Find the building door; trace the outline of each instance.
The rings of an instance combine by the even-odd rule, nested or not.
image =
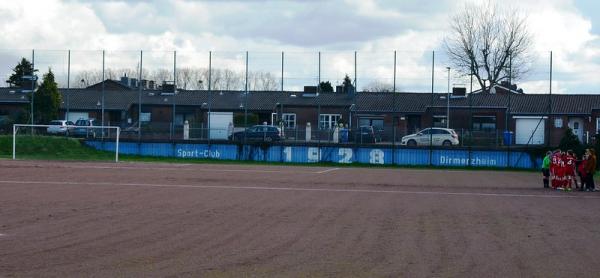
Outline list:
[[[417,132],[421,127],[420,122],[421,124],[421,117],[417,115],[408,115],[407,118],[407,134],[412,134]]]
[[[584,137],[583,124],[583,119],[579,118],[571,118],[570,117],[568,125],[570,129],[571,128],[573,132],[578,138],[580,142],[583,142]]]
[[[209,136],[210,139],[227,139],[229,134],[229,127],[230,123],[233,123],[233,112],[211,112],[209,115],[209,121],[210,125]]]
[[[65,119],[71,121],[75,122],[80,119],[88,119],[89,117],[89,113],[87,112],[68,112]]]
[[[521,118],[516,118],[516,129],[515,140],[516,144],[522,144],[539,145],[544,143],[545,125],[545,118],[539,117],[525,117]]]

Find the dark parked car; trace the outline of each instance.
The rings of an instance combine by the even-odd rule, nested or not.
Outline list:
[[[278,127],[274,126],[266,125],[258,125],[247,128],[243,131],[236,132],[229,136],[229,140],[240,141],[244,141],[244,139],[248,141],[263,141],[265,142],[278,141],[282,139],[282,135],[281,131]]]
[[[356,130],[354,134],[354,138],[356,143],[375,143],[376,141],[376,135],[373,127],[371,126],[362,126],[357,130]]]
[[[133,135],[137,135],[139,132],[139,128],[138,123],[133,123],[135,124],[121,125],[120,134],[124,136]]]
[[[101,134],[101,129],[99,128],[82,128],[84,127],[95,126],[99,126],[100,124],[94,119],[80,119],[76,121],[75,126],[72,133],[73,136],[83,137],[90,138],[95,138],[96,136]]]

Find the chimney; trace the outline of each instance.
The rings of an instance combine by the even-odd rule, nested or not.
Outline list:
[[[317,86],[304,86],[304,88],[303,92],[306,93],[317,93]]]
[[[464,87],[453,87],[452,90],[452,97],[465,97],[466,95],[466,88]]]

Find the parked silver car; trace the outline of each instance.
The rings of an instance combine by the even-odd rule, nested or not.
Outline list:
[[[50,134],[61,134],[68,135],[72,132],[74,128],[74,124],[72,121],[60,120],[54,120],[49,123],[49,127],[47,127],[47,133]]]
[[[411,134],[403,137],[402,136],[401,145],[414,146],[427,146],[431,143],[435,146],[448,146],[459,145],[459,141],[457,133],[453,129],[441,128],[426,128],[415,134]]]

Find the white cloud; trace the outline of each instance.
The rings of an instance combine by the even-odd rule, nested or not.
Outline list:
[[[258,66],[270,71],[280,63],[277,58],[281,50],[287,52],[285,75],[299,82],[314,82],[317,70],[316,51],[325,50],[321,73],[335,83],[345,73],[354,74],[353,50],[359,50],[359,85],[365,85],[369,80],[382,79],[387,82],[393,72],[393,50],[398,50],[397,78],[402,88],[408,90],[426,90],[430,85],[430,52],[436,49],[436,74],[439,78],[437,89],[444,90],[442,79],[445,67],[441,41],[448,27],[447,19],[470,0],[458,1],[356,1],[207,1],[162,0],[158,2],[88,1],[20,1],[16,3],[0,0],[0,45],[0,78],[7,76],[19,56],[29,55],[29,49],[67,49],[90,50],[107,49],[107,61],[113,67],[136,67],[140,49],[145,49],[144,65],[148,67],[167,67],[172,61],[172,50],[180,52],[178,66],[206,66],[209,49],[215,51],[215,63],[222,67],[243,70],[245,50],[276,53]],[[542,4],[533,0],[508,1],[508,5],[519,7],[526,13],[535,44],[534,51],[539,60],[533,74],[521,82],[526,91],[545,92],[542,85],[548,83],[547,51],[554,50],[555,79],[557,90],[565,92],[582,91],[595,91],[598,86],[594,76],[600,69],[600,37],[592,32],[592,21],[581,15],[570,0],[548,0]],[[98,51],[86,56],[79,52],[72,66],[74,70],[88,67],[99,68]],[[53,68],[64,72],[65,58],[60,56]]]

